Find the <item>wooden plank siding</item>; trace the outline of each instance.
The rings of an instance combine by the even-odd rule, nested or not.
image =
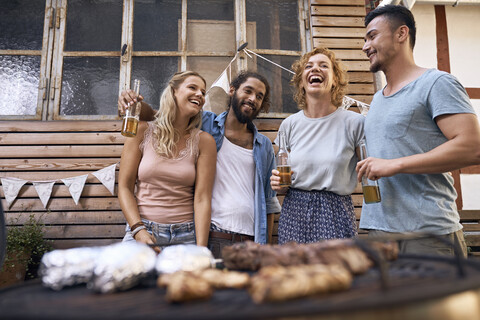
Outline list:
[[[370,63],[362,50],[365,32],[364,19],[366,12],[364,0],[312,0],[310,3],[312,43],[313,47],[327,47],[335,52],[337,59],[341,60],[347,72],[349,83],[347,90],[347,95],[355,99],[366,103],[370,103],[375,92],[374,81],[373,75],[369,70]]]
[[[13,204],[8,209],[4,196],[4,190],[0,187],[0,195],[9,227],[24,223],[32,213],[37,219],[45,224],[45,238],[52,240],[55,248],[66,248],[80,246],[104,245],[120,241],[124,234],[125,222],[116,194],[112,195],[92,173],[119,162],[125,139],[120,133],[120,121],[0,121],[0,177],[20,178],[29,181],[22,188]],[[68,189],[60,179],[78,176],[88,174],[87,180],[78,204],[73,200]],[[51,197],[45,210],[31,181],[41,181],[44,180],[57,180],[53,188]]]

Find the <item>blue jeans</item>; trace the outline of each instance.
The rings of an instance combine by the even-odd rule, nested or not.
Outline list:
[[[177,224],[162,224],[151,221],[150,220],[142,219],[148,232],[156,237],[156,242],[159,246],[164,247],[169,245],[182,244],[195,244],[196,242],[194,224],[194,222],[183,223]],[[127,222],[126,229],[126,234],[123,239],[123,241],[135,241],[131,234],[130,227]]]

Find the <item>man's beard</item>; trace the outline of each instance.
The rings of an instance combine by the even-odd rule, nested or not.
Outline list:
[[[371,64],[370,68],[370,72],[375,73],[381,71],[381,65],[378,63],[373,63],[375,64]]]
[[[240,109],[242,102],[238,99],[236,91],[235,91],[231,99],[231,105],[233,110],[236,117],[239,122],[244,124],[247,123],[251,123],[256,117],[255,110],[251,117],[248,117],[250,116],[244,114]]]

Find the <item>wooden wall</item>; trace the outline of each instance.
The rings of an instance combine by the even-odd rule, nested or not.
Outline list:
[[[125,221],[116,196],[111,194],[92,173],[120,161],[124,138],[119,131],[122,121],[0,121],[0,177],[12,177],[32,181],[55,180],[89,174],[78,205],[73,200],[67,187],[60,181],[55,183],[49,203],[45,209],[31,181],[23,186],[17,198],[9,209],[4,198],[4,190],[0,187],[0,194],[8,225],[17,225],[27,221],[31,214],[45,224],[45,237],[54,240],[54,247],[61,248],[109,244],[120,239],[124,233]]]
[[[355,99],[369,104],[375,92],[373,75],[369,70],[369,62],[365,54],[362,50],[365,32],[364,19],[366,12],[364,0],[311,0],[311,30],[313,47],[317,47],[321,46],[329,48],[335,52],[337,59],[340,59],[348,72],[349,84],[347,91],[347,95]]]

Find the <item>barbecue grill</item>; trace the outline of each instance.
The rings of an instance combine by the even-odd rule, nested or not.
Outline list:
[[[57,291],[42,287],[39,280],[28,281],[22,284],[0,290],[0,313],[2,318],[69,319],[101,318],[106,319],[148,318],[163,319],[300,319],[310,318],[326,320],[341,319],[436,319],[480,319],[480,264],[477,260],[435,256],[400,255],[398,259],[386,265],[373,267],[367,273],[355,277],[351,290],[320,296],[316,296],[278,303],[254,304],[246,290],[225,289],[216,291],[211,299],[180,304],[169,304],[164,300],[165,289],[155,287],[155,277],[148,278],[139,286],[129,291],[110,294],[95,294],[84,286],[77,286]]]

